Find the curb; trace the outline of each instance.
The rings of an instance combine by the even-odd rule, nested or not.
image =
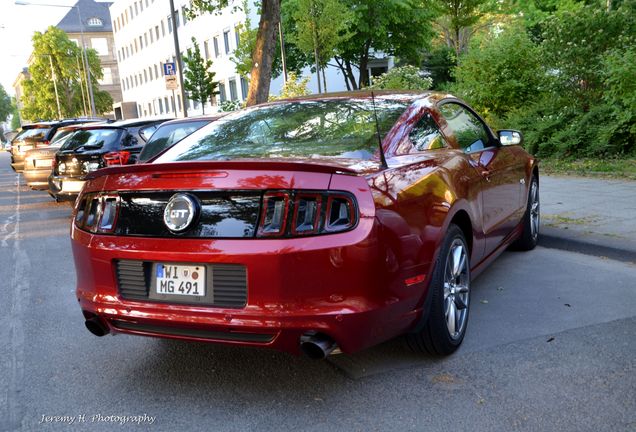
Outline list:
[[[612,259],[624,262],[629,262],[636,263],[636,244],[628,240],[612,239],[599,236],[552,228],[542,226],[539,237],[538,245],[548,248],[563,250]]]

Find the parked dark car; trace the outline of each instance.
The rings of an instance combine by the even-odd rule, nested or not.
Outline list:
[[[142,150],[137,160],[137,163],[145,163],[202,127],[222,117],[223,114],[184,118],[168,121],[160,125],[148,141]]]
[[[49,194],[58,201],[70,201],[74,200],[84,184],[84,177],[91,172],[108,166],[134,164],[141,150],[150,136],[165,119],[141,120],[137,119],[104,124],[83,126],[77,129],[60,148],[55,157],[53,164],[53,170],[48,180]]]
[[[39,122],[29,124],[22,126],[21,130],[14,138],[11,143],[11,165],[15,172],[20,172],[23,170],[25,153],[29,150],[36,148],[49,146],[51,140],[60,127],[77,124],[92,122],[103,122],[107,119],[99,118],[75,118],[56,121]]]
[[[27,184],[31,189],[38,190],[46,190],[48,187],[48,179],[52,171],[52,166],[56,153],[60,148],[70,137],[74,131],[83,126],[91,125],[83,122],[82,124],[60,127],[52,138],[49,146],[43,147],[39,147],[26,151],[24,158],[24,165],[22,174]],[[94,125],[99,123],[91,123]]]
[[[459,348],[466,331],[471,303],[471,281],[510,245],[527,251],[535,247],[539,233],[539,171],[536,159],[523,149],[521,132],[509,130],[493,131],[473,109],[452,95],[439,93],[355,92],[273,102],[241,110],[201,128],[146,165],[107,168],[91,174],[76,203],[71,232],[77,279],[76,295],[88,329],[96,335],[119,333],[270,348],[321,358],[335,352],[352,353],[403,334],[412,349],[443,356]]]

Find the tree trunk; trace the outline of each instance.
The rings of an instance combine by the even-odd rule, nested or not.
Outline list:
[[[343,62],[336,56],[334,59],[335,60],[338,67],[341,71],[346,85],[347,90],[350,92],[351,88],[349,80],[347,76],[347,72]]]
[[[327,93],[328,92],[327,87],[325,72],[326,67],[323,67],[322,69],[323,87],[325,93]]]
[[[361,53],[359,65],[359,87],[361,88],[369,86],[369,76],[368,69],[369,53],[371,42],[369,39],[365,44],[363,48],[363,52]]]
[[[276,44],[277,31],[280,20],[280,0],[262,0],[262,7],[256,43],[254,51],[252,55],[253,66],[250,75],[250,82],[246,105],[250,106],[266,102],[269,96],[269,92],[272,73],[272,66]]]
[[[346,72],[348,78],[351,84],[351,89],[354,90],[358,90],[359,88],[356,82],[355,75],[354,77],[352,66],[349,60],[345,60],[345,64]]]

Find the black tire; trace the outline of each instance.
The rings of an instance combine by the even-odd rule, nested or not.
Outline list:
[[[470,299],[470,254],[464,234],[458,226],[451,224],[448,230],[435,264],[429,289],[431,298],[430,310],[421,329],[406,335],[406,342],[413,351],[440,356],[452,354],[459,347],[463,340],[468,322]],[[457,245],[462,245],[465,255],[465,264],[462,268],[461,279],[466,289],[465,294],[455,300],[455,294],[445,296],[445,284],[447,277],[453,277],[446,273],[449,269],[449,260],[453,259],[450,255]],[[447,322],[446,309],[452,306],[456,309],[456,314],[465,311],[460,328],[452,336]],[[464,307],[457,306],[459,301]],[[448,304],[453,301],[453,305]]]
[[[528,251],[534,249],[536,246],[538,241],[540,221],[540,208],[539,185],[537,177],[533,175],[528,191],[526,210],[523,217],[522,223],[523,227],[523,231],[521,235],[511,246],[512,249],[522,251]],[[536,208],[537,209],[533,209],[534,200],[536,197]],[[536,224],[533,220],[535,211],[536,210]],[[534,191],[536,191],[536,195],[534,195]],[[533,230],[533,223],[535,227]]]

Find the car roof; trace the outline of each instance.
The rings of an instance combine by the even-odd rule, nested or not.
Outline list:
[[[170,120],[162,123],[161,127],[166,125],[183,124],[195,122],[206,121],[211,122],[217,120],[222,117],[229,113],[223,112],[223,113],[195,116]]]
[[[137,119],[119,120],[109,124],[113,126],[126,127],[131,127],[142,126],[159,122],[163,122],[168,121],[174,119],[171,117],[159,117],[155,118],[145,118]]]
[[[105,118],[77,117],[79,118],[71,118],[59,120],[48,121],[34,122],[21,126],[22,130],[28,129],[59,126],[66,125],[82,123],[99,122],[105,122],[109,120]]]

